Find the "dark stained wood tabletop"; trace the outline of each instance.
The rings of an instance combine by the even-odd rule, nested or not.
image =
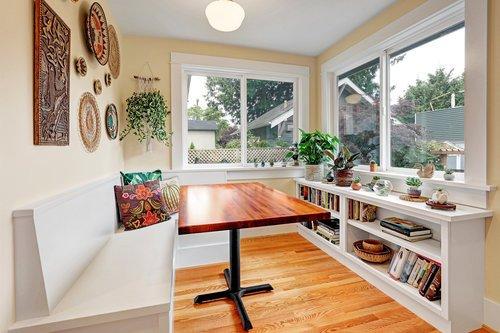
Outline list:
[[[201,233],[224,230],[248,228],[308,221],[330,218],[330,213],[319,207],[257,182],[251,183],[233,183],[209,185],[193,185],[181,187],[179,215],[179,234]]]

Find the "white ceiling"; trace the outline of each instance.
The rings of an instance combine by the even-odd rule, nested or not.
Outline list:
[[[396,0],[235,0],[245,9],[246,18],[238,31],[227,33],[219,32],[210,27],[204,13],[206,5],[213,0],[109,0],[114,19],[118,21],[122,34],[167,37],[212,42],[274,50],[314,56],[319,54],[331,45],[374,16]]]

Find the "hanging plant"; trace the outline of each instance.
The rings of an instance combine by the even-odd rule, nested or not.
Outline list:
[[[122,140],[131,133],[135,135],[141,143],[145,140],[149,151],[150,139],[154,139],[169,146],[172,133],[167,132],[166,123],[167,116],[170,114],[164,97],[158,90],[147,92],[134,92],[133,95],[126,100],[127,123],[126,128],[120,133],[120,140]]]

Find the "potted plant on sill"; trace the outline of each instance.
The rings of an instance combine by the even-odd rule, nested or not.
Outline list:
[[[407,194],[411,197],[414,198],[418,198],[421,196],[421,192],[420,187],[422,185],[422,181],[417,177],[407,177],[406,180],[406,185],[409,186],[407,190]]]
[[[449,181],[453,181],[455,179],[455,175],[453,170],[451,169],[446,168],[443,176],[445,180]]]
[[[166,118],[170,114],[164,96],[157,90],[144,92],[134,92],[132,96],[127,99],[127,105],[126,109],[127,115],[127,125],[120,135],[120,140],[123,140],[128,134],[133,133],[137,137],[139,142],[146,141],[146,151],[151,151],[151,140],[154,139],[169,146],[172,133],[167,132]]]
[[[298,155],[305,163],[305,179],[311,181],[321,181],[324,175],[322,163],[325,155],[325,151],[335,152],[339,142],[338,138],[329,134],[318,131],[312,132],[306,132],[300,129],[301,137],[300,141],[298,144]]]
[[[328,164],[332,170],[334,175],[335,183],[338,186],[346,187],[350,186],[353,181],[353,170],[352,170],[355,165],[354,161],[359,157],[360,153],[356,153],[352,154],[345,144],[340,151],[336,158],[332,151],[325,151],[325,154],[334,162]]]
[[[352,189],[356,191],[359,191],[362,187],[361,180],[359,176],[356,176],[353,180],[351,186]]]

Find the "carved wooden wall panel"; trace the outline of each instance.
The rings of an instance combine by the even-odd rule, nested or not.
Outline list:
[[[42,0],[35,0],[34,59],[34,145],[69,145],[70,69],[71,30],[46,2]]]

